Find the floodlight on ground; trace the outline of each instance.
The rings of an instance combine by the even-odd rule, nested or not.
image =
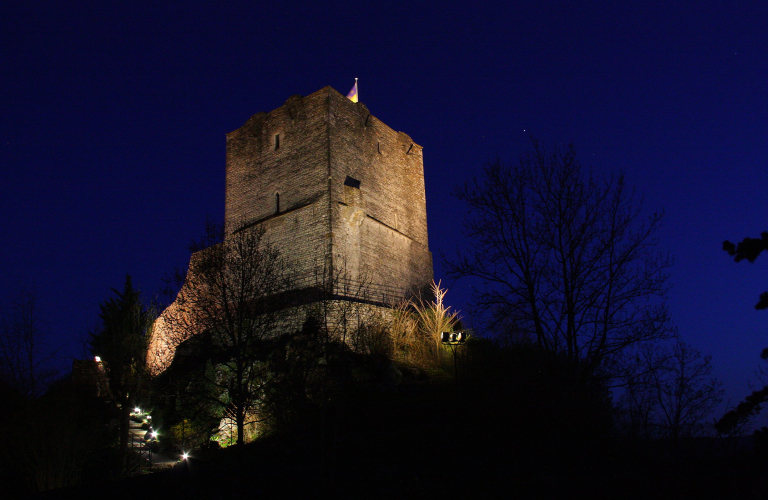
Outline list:
[[[456,351],[458,347],[464,345],[468,336],[468,335],[463,332],[441,332],[441,343],[450,348],[453,354],[454,366],[454,375],[456,379],[458,379],[457,364],[457,356]]]
[[[463,332],[441,332],[441,343],[446,344],[462,344],[466,341],[467,335]]]

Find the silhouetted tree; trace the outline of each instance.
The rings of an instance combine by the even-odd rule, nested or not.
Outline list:
[[[55,352],[45,341],[44,329],[37,312],[37,300],[35,292],[20,287],[14,295],[0,305],[0,380],[23,396],[30,398],[40,396],[58,372],[52,364]]]
[[[111,394],[120,406],[120,450],[125,455],[127,451],[129,438],[129,423],[130,413],[148,377],[146,366],[147,343],[150,336],[153,322],[156,316],[153,311],[142,303],[140,291],[133,289],[130,276],[126,276],[126,280],[122,291],[113,290],[115,297],[110,298],[100,306],[101,310],[99,316],[101,323],[98,328],[91,333],[89,342],[93,355],[100,357],[105,366]]]
[[[641,215],[641,203],[626,186],[623,175],[598,180],[581,168],[573,146],[549,151],[534,140],[532,151],[521,158],[518,166],[507,165],[497,160],[486,165],[481,176],[455,189],[454,195],[467,204],[470,211],[463,228],[470,248],[445,264],[449,276],[456,278],[467,276],[479,278],[485,286],[475,292],[474,301],[478,309],[489,312],[489,326],[511,325],[517,331],[535,341],[540,348],[563,355],[587,377],[599,372],[612,376],[618,375],[618,367],[628,350],[642,343],[668,338],[672,331],[665,302],[670,257],[656,251],[656,234],[663,216],[657,212],[644,220]]]
[[[682,437],[696,436],[703,432],[705,427],[704,421],[722,400],[723,391],[721,382],[712,376],[711,355],[702,356],[700,351],[679,340],[672,347],[667,372],[657,373],[655,377],[655,388],[662,417],[661,425],[665,432],[675,443]]]
[[[110,434],[104,424],[107,416],[103,403],[87,391],[65,378],[53,383],[45,395],[4,410],[7,415],[4,428],[14,430],[5,434],[0,441],[0,449],[7,458],[7,467],[13,472],[15,481],[23,481],[29,493],[76,485],[81,482],[86,468],[107,448]],[[3,495],[8,494],[4,487]],[[12,492],[8,498],[14,498]]]
[[[729,435],[737,434],[743,430],[762,409],[762,405],[768,402],[768,386],[764,386],[763,388],[755,390],[734,408],[727,411],[715,424],[715,428],[720,434]],[[768,348],[762,350],[761,357],[764,360],[768,360]]]
[[[759,255],[764,251],[768,251],[768,232],[762,232],[760,238],[753,238],[747,237],[737,244],[735,244],[727,240],[723,242],[723,250],[727,252],[734,257],[734,262],[739,262],[745,259],[752,263],[756,260]],[[768,309],[768,291],[765,291],[760,294],[759,300],[755,307],[757,310]]]
[[[181,288],[172,308],[167,309],[162,316],[167,328],[166,335],[178,337],[164,340],[176,348],[186,341],[196,354],[197,386],[203,387],[200,396],[221,409],[225,417],[236,423],[238,447],[243,445],[245,426],[255,420],[269,379],[268,361],[273,341],[278,334],[290,331],[289,310],[281,293],[291,289],[292,269],[276,247],[268,242],[261,227],[239,231],[224,237],[224,227],[208,223],[205,238],[190,247],[193,253],[187,274],[178,274],[173,280]]]
[[[670,346],[645,346],[640,362],[642,366],[633,375],[634,379],[628,385],[622,401],[630,435],[648,438],[664,437],[671,439],[675,448],[681,438],[697,436],[705,432],[709,425],[705,420],[720,402],[723,394],[721,382],[712,376],[711,356],[702,356],[698,350],[678,339]]]
[[[616,401],[617,417],[617,424],[621,433],[626,437],[632,439],[654,439],[660,436],[659,421],[658,393],[655,389],[659,373],[668,373],[669,355],[664,345],[653,343],[647,343],[637,349],[633,360],[626,365],[625,382],[622,392]]]
[[[735,407],[727,412],[715,425],[716,430],[723,434],[730,434],[746,425],[761,409],[761,405],[768,401],[768,385],[760,389],[754,391]],[[745,259],[752,264],[763,251],[768,251],[768,232],[762,232],[760,238],[753,238],[747,237],[737,244],[731,242],[727,240],[723,242],[722,249],[734,258],[737,263]],[[768,309],[768,291],[764,291],[760,295],[758,302],[754,309],[761,310]],[[768,361],[768,347],[761,352],[761,358]]]

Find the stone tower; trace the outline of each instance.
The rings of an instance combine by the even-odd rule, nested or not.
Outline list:
[[[297,262],[300,274],[298,282],[309,287],[317,283],[318,276],[333,276],[335,280],[362,281],[368,283],[369,300],[382,303],[429,283],[433,279],[432,259],[428,244],[422,149],[407,134],[395,131],[370,114],[365,104],[353,102],[330,87],[326,87],[306,97],[292,96],[280,107],[268,113],[256,113],[240,128],[227,135],[226,186],[226,230],[228,234],[256,226],[263,227],[272,243]]]
[[[272,245],[293,262],[296,273],[293,290],[285,290],[285,306],[299,308],[323,300],[325,304],[355,304],[369,311],[386,311],[409,293],[430,283],[433,277],[432,258],[428,245],[422,149],[408,135],[393,130],[370,114],[364,104],[352,102],[329,86],[306,97],[292,96],[282,106],[268,113],[256,113],[241,127],[227,135],[225,239],[237,232],[261,227]],[[148,364],[153,373],[163,372],[173,360],[178,346],[197,331],[197,326],[193,318],[180,309],[178,297],[156,320],[148,352]],[[352,320],[345,313],[341,321],[345,332]]]

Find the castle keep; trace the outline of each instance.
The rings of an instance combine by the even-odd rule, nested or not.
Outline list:
[[[422,149],[408,135],[393,130],[370,114],[364,104],[352,102],[328,86],[306,97],[293,96],[281,107],[271,112],[254,114],[242,127],[227,135],[226,224],[227,234],[257,225],[263,226],[273,244],[298,261],[301,273],[307,283],[319,275],[329,274],[352,280],[366,279],[376,291],[395,293],[424,285],[432,280],[432,260],[428,245]]]
[[[365,301],[382,307],[404,297],[408,291],[423,287],[433,279],[432,257],[428,245],[422,148],[405,133],[395,131],[370,114],[365,104],[353,102],[330,87],[326,87],[308,96],[291,96],[284,105],[268,113],[261,112],[254,115],[241,127],[227,135],[225,231],[227,235],[257,227],[263,228],[270,242],[297,264],[296,288],[301,289],[327,285],[330,280],[337,300],[349,299],[342,290],[345,283],[365,283]]]

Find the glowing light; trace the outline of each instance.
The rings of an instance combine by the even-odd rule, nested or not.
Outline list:
[[[468,336],[463,332],[441,332],[441,342],[444,344],[463,344],[466,340]]]
[[[151,434],[153,439],[157,439],[158,435],[159,434],[155,431],[154,430]]]
[[[358,91],[358,81],[357,83],[358,78],[355,78],[355,83],[353,87],[350,91],[347,96],[351,101],[357,103],[359,98]]]
[[[135,407],[134,409],[134,413],[138,414],[139,412],[140,414],[140,409],[139,407]]]
[[[185,451],[182,455],[182,460],[187,460],[189,456]]]
[[[99,356],[95,356],[95,360],[98,364],[99,363],[101,362],[101,358]]]

